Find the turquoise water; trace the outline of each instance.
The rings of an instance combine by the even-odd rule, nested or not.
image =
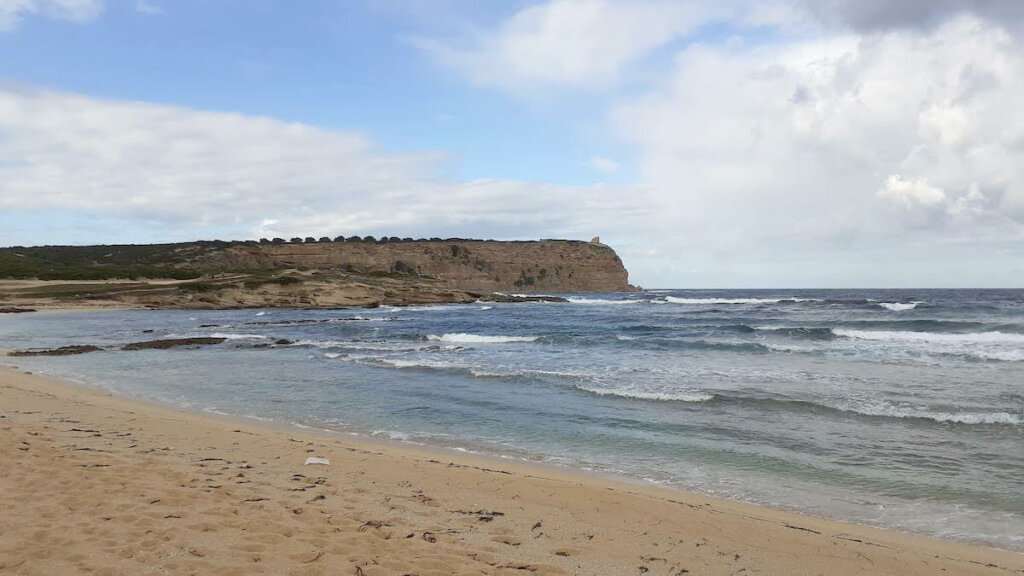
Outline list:
[[[574,296],[571,303],[485,304],[346,310],[145,311],[36,314],[0,317],[0,349],[94,344],[113,348],[84,356],[3,359],[23,367],[96,384],[118,392],[199,409],[351,431],[502,456],[551,462],[843,519],[1024,551],[1024,290],[687,291],[669,290],[641,293]],[[138,340],[199,335],[229,337],[224,344],[194,349],[122,352],[116,346]],[[284,337],[291,345],[258,347]]]

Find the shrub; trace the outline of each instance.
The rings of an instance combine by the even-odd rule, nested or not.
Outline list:
[[[220,286],[208,282],[199,281],[195,282],[191,282],[178,285],[178,290],[184,292],[190,292],[203,293],[219,289]]]
[[[250,289],[255,289],[268,284],[276,284],[281,286],[298,284],[303,282],[303,279],[293,276],[281,276],[273,278],[255,279],[246,280],[244,283],[245,288]]]

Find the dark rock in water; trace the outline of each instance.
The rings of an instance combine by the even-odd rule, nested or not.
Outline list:
[[[72,345],[52,349],[32,350],[27,350],[13,351],[8,353],[9,356],[60,356],[82,354],[102,350],[99,347],[91,345]]]
[[[239,346],[241,347],[245,347],[257,349],[272,348],[270,347],[288,345],[295,343],[293,341],[285,339],[277,339],[273,343],[265,342],[254,344],[247,346]]]
[[[198,326],[200,327],[198,328],[206,328],[219,327],[222,325],[216,324],[202,324]]]
[[[246,322],[245,325],[262,326],[277,326],[300,325],[305,325],[320,324],[330,322],[330,319],[305,319],[301,320],[268,321]]]
[[[222,337],[197,337],[195,338],[167,339],[139,342],[127,344],[122,346],[121,350],[165,349],[181,346],[189,346],[210,345],[223,343],[227,339]]]
[[[492,294],[485,294],[477,295],[480,301],[487,302],[512,303],[533,302],[543,302],[566,303],[570,301],[564,297],[542,295],[534,296],[523,295],[523,296],[494,293]]]
[[[142,330],[142,333],[152,333],[156,330],[150,329],[146,329],[148,330]]]
[[[28,308],[8,307],[0,307],[0,313],[8,313],[12,314],[19,313],[24,313],[35,312],[37,310]]]

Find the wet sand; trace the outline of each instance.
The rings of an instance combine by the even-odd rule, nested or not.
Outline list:
[[[1024,555],[836,522],[684,492],[590,476],[566,470],[286,428],[169,409],[0,366],[0,574],[349,574],[369,576],[407,574],[581,574],[734,575],[738,574],[991,575],[1024,574]],[[305,465],[308,457],[328,458],[330,465]]]

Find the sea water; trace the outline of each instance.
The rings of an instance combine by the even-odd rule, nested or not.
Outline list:
[[[382,436],[400,440],[570,466],[829,517],[1024,551],[1024,290],[841,290],[725,291],[659,290],[642,293],[572,295],[567,303],[489,303],[339,310],[142,311],[42,313],[0,317],[0,348],[14,349],[82,344],[110,346],[110,350],[69,357],[3,358],[3,362],[104,387],[116,392],[198,409]],[[132,341],[188,336],[224,336],[224,344],[188,349],[120,351],[117,346]],[[282,338],[293,343],[260,347]]]

